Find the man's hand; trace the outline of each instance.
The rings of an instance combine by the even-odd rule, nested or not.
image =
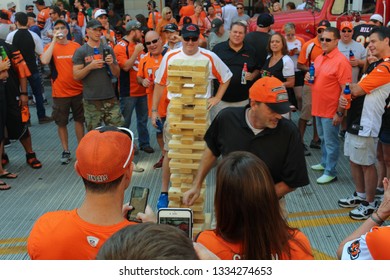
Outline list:
[[[157,119],[158,119],[160,118],[158,114],[158,112],[152,112],[151,119],[151,120],[153,127],[157,128],[157,124],[156,123]]]
[[[218,104],[218,103],[222,100],[216,97],[212,97],[208,99],[208,110],[209,110],[214,106]]]
[[[192,188],[183,194],[183,200],[182,198],[183,204],[184,204],[188,206],[192,206],[196,200],[197,200],[200,195],[200,189],[199,189],[196,187],[192,187]]]
[[[24,95],[20,95],[19,100],[19,106],[24,106],[28,105],[28,95],[22,94]]]
[[[142,43],[137,43],[135,47],[134,52],[138,54],[139,53],[144,50],[144,47]]]
[[[336,126],[340,124],[343,118],[344,117],[340,117],[336,114],[338,113],[336,113],[333,118],[333,123],[332,121],[333,126]]]
[[[248,81],[252,81],[253,80],[255,75],[254,74],[250,72],[246,72],[245,75],[245,79]]]
[[[348,101],[343,95],[340,95],[339,102],[339,107],[343,108],[345,109],[346,105],[347,107]]]
[[[145,213],[141,213],[141,212],[137,214],[137,219],[142,220],[143,223],[148,222],[150,222],[157,223],[157,219],[154,212],[153,212],[152,208],[148,205],[147,204],[145,211]]]
[[[11,65],[11,61],[9,59],[6,61],[0,61],[0,72],[5,71],[9,69]]]
[[[353,67],[359,66],[359,60],[355,59],[351,60],[350,61],[350,65]]]
[[[109,65],[113,64],[114,60],[112,55],[110,54],[106,56],[105,61],[107,64],[108,65]]]
[[[142,86],[146,88],[147,88],[153,83],[147,78],[146,78],[142,80]]]
[[[101,59],[93,59],[91,63],[87,66],[89,66],[91,70],[103,68],[104,66],[104,61]]]

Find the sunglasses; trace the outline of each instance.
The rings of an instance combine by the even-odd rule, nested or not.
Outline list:
[[[245,9],[242,7],[237,7],[237,9]]]
[[[127,135],[130,139],[131,141],[131,145],[129,154],[123,166],[123,169],[125,169],[128,165],[132,155],[133,154],[134,144],[133,142],[134,136],[133,132],[129,129],[123,127],[105,126],[100,126],[102,127],[98,127],[94,130],[97,130],[102,133],[109,131],[111,131],[123,133]]]
[[[186,37],[188,38],[183,38],[184,41],[189,42],[191,40],[193,42],[194,42],[198,41],[199,37]]]
[[[295,36],[295,34],[286,34],[287,37],[291,37]]]
[[[326,41],[324,42],[330,42],[334,40],[335,39],[325,38],[320,38],[320,41],[322,42]]]
[[[156,44],[158,42],[159,38],[154,40],[147,42],[144,43],[148,46],[152,44]]]
[[[171,14],[171,12],[166,12],[166,14]]]
[[[347,33],[345,32],[352,33],[352,30],[347,29],[343,29],[342,32],[343,33]]]
[[[372,19],[373,20],[369,20],[372,21],[374,23],[378,23],[380,21],[376,20]]]

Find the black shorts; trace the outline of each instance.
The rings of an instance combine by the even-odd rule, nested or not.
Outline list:
[[[83,97],[82,93],[76,96],[60,98],[53,98],[53,109],[52,116],[55,122],[59,126],[67,126],[69,118],[70,110],[72,110],[73,117],[74,121],[84,123],[85,119],[84,115],[83,102]]]
[[[304,80],[305,72],[303,71],[296,71],[295,74],[295,82],[294,86],[296,87],[305,85],[304,84]]]

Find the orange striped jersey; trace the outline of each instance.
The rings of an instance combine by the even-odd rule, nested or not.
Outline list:
[[[142,57],[139,64],[137,76],[145,79],[145,78],[149,79],[154,80],[156,70],[158,69],[162,60],[163,56],[161,53],[158,58],[151,56],[149,52],[146,55]],[[165,88],[159,104],[158,107],[158,113],[160,117],[166,117],[167,113],[167,108],[169,101],[167,98],[167,89]],[[151,116],[152,103],[153,99],[153,95],[154,83],[145,90],[148,94],[148,106],[149,116]]]
[[[205,60],[209,61],[209,70],[208,85],[206,94],[199,94],[195,96],[203,98],[209,98],[212,96],[211,91],[211,85],[210,80],[217,79],[220,84],[226,83],[232,76],[232,72],[230,70],[222,60],[214,53],[208,50],[202,48],[198,48],[198,50],[195,54],[191,55],[184,54],[183,47],[178,49],[173,50],[165,54],[159,68],[156,73],[155,83],[165,86],[168,84],[168,67],[175,59],[194,60]],[[181,95],[180,93],[168,92],[168,97],[169,101],[173,97],[177,97]]]
[[[44,27],[48,18],[50,17],[50,9],[49,7],[45,7],[45,8],[41,10],[38,14],[37,19],[37,23],[40,29],[42,30]]]
[[[222,260],[238,260],[242,259],[242,247],[241,243],[231,243],[224,240],[223,238],[216,234],[214,230],[208,230],[200,233],[197,238],[196,242],[198,242],[202,244],[208,249],[216,255]],[[288,260],[314,260],[313,256],[311,253],[311,248],[310,243],[308,239],[303,233],[298,230],[294,231],[294,241],[292,240],[289,241],[290,248],[290,252],[291,256],[289,257],[287,253],[282,253],[282,256],[274,255],[270,256],[271,259]],[[306,248],[307,252],[300,247],[295,241],[298,242],[305,248]]]
[[[83,86],[82,81],[78,81],[73,78],[73,65],[72,58],[75,52],[80,46],[78,43],[69,40],[67,44],[62,44],[56,43],[53,50],[52,57],[50,63],[51,72],[52,90],[52,96],[58,98],[70,97],[75,96],[81,94],[83,90]],[[51,46],[48,43],[43,50],[45,51]]]

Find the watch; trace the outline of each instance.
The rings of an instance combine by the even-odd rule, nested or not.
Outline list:
[[[335,113],[339,116],[337,117],[343,117],[344,115],[345,114],[339,111],[338,111]]]

